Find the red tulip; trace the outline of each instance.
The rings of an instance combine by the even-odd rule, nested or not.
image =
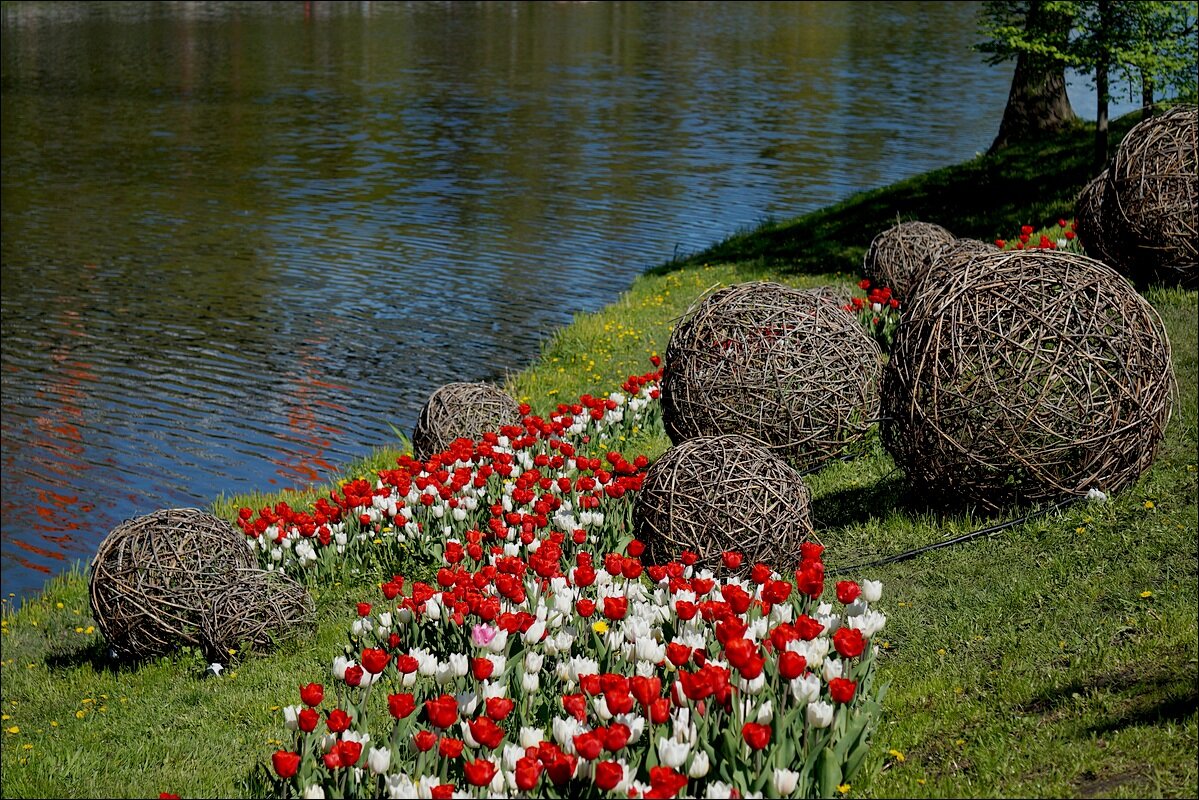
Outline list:
[[[779,656],[778,663],[778,670],[781,677],[788,680],[793,679],[802,675],[807,666],[805,657],[793,651],[785,651]]]
[[[458,709],[457,702],[453,696],[444,694],[436,699],[425,701],[426,713],[431,724],[439,728],[446,729],[453,725],[458,719]]]
[[[517,788],[523,792],[529,793],[536,785],[544,768],[537,759],[526,756],[518,760],[515,767],[515,776]]]
[[[361,663],[364,669],[373,674],[381,674],[390,661],[390,656],[385,650],[376,648],[368,648],[363,650],[361,658]]]
[[[828,682],[830,695],[834,701],[844,704],[851,701],[856,690],[856,682],[842,678],[835,678]]]
[[[301,731],[308,733],[313,732],[319,723],[319,714],[314,708],[305,708],[300,711],[297,721],[298,727]]]
[[[771,736],[771,727],[754,722],[748,722],[743,725],[742,732],[743,737],[752,749],[757,750],[762,750],[769,744]]]
[[[305,704],[312,707],[318,706],[323,701],[323,685],[315,683],[310,683],[300,688],[300,697]]]
[[[403,719],[408,717],[415,709],[415,699],[413,695],[408,693],[402,693],[400,694],[389,694],[387,699],[389,712],[395,719]]]
[[[441,757],[451,759],[458,758],[463,751],[464,745],[464,741],[446,737],[442,737],[438,743],[438,752]]]
[[[595,782],[598,787],[605,791],[611,791],[624,779],[624,768],[618,763],[614,761],[600,761],[595,766]]]
[[[861,590],[858,584],[852,581],[841,581],[836,584],[836,594],[839,602],[848,605],[854,602],[861,593]]]
[[[841,627],[833,635],[833,646],[839,654],[846,658],[854,658],[861,655],[865,646],[865,640],[860,630]]]
[[[492,720],[486,717],[468,721],[468,726],[472,737],[478,742],[489,749],[494,749],[500,744],[504,737],[504,731]]]
[[[330,731],[334,733],[340,733],[348,728],[351,722],[350,718],[346,712],[340,709],[336,709],[328,714],[327,721],[327,725]]]
[[[302,758],[296,753],[280,750],[272,754],[272,763],[277,774],[283,779],[288,779],[294,776],[297,772]]]
[[[413,738],[414,743],[418,750],[422,752],[426,752],[431,749],[436,744],[437,738],[435,734],[430,731],[423,730],[416,733]]]
[[[497,771],[495,765],[487,759],[480,758],[470,762],[466,762],[463,766],[463,770],[467,781],[474,786],[486,786],[491,782]]]

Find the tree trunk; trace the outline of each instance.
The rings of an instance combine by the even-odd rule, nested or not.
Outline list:
[[[1142,118],[1147,119],[1152,116],[1154,103],[1154,83],[1151,76],[1142,74]]]
[[[1097,107],[1096,130],[1093,174],[1098,174],[1106,167],[1108,152],[1109,67],[1107,53],[1103,52],[1098,57],[1095,67],[1095,76]],[[1100,29],[1098,34],[1106,41],[1111,25],[1109,0],[1098,0],[1099,23]]]
[[[993,153],[1015,142],[1038,138],[1046,134],[1058,132],[1070,126],[1075,118],[1067,93],[1063,67],[1060,63],[1054,64],[1022,51],[1018,56],[1006,106],[998,134],[988,152]],[[1051,25],[1061,29],[1061,36],[1068,35],[1071,21],[1058,15],[1040,14],[1040,3],[1031,1],[1024,26]]]

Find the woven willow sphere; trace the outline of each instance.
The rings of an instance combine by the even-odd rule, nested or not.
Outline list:
[[[847,287],[836,285],[825,285],[801,290],[823,300],[831,303],[839,308],[843,308],[851,303],[853,293]]]
[[[890,287],[894,296],[902,300],[907,298],[912,282],[923,269],[929,256],[940,246],[954,241],[954,236],[946,229],[936,224],[921,222],[904,222],[887,229],[874,238],[865,256],[863,266],[865,274],[875,287]]]
[[[1199,110],[1194,106],[1179,106],[1162,115],[1144,120],[1131,129],[1120,144],[1109,170],[1112,221],[1124,227],[1124,237],[1136,247],[1135,257],[1146,268],[1169,271],[1191,286],[1199,283],[1199,152],[1197,145]]]
[[[877,419],[882,362],[881,351],[856,319],[837,305],[806,291],[767,282],[750,282],[727,287],[694,304],[670,337],[663,364],[662,397],[663,421],[673,444],[700,436],[739,433],[761,440],[803,470],[850,451]]]
[[[124,522],[112,530],[100,545],[90,568],[90,600],[92,613],[109,645],[122,658],[139,659],[160,655],[182,645],[198,645],[201,615],[215,593],[224,588],[233,569],[253,567],[255,560],[244,536],[225,521],[197,509],[165,509]]]
[[[422,408],[412,436],[415,457],[425,461],[433,455],[447,450],[456,438],[478,439],[486,432],[498,431],[503,426],[520,424],[522,420],[519,404],[505,392],[492,384],[455,382],[444,385],[433,393]]]
[[[1117,491],[1134,481],[1151,463],[1170,416],[1175,387],[1169,342],[1158,314],[1119,273],[1088,257],[1061,251],[1004,251],[976,256],[963,270],[951,273],[935,292],[930,286],[909,304],[897,332],[883,388],[883,442],[916,487],[935,497],[952,497],[992,510],[1012,503],[1049,501],[1091,490]]]
[[[733,550],[743,552],[747,568],[760,560],[783,573],[798,566],[801,543],[813,532],[809,510],[810,494],[800,474],[756,440],[736,434],[692,439],[670,448],[648,469],[633,508],[635,536],[647,546],[647,563],[664,564],[677,558],[684,549],[699,553],[699,566],[718,567],[723,552]]]
[[[240,569],[230,574],[229,583],[214,595],[201,620],[200,637],[205,656],[211,661],[223,663],[228,662],[232,649],[242,654],[247,647],[262,653],[296,637],[315,625],[315,605],[307,590],[293,579],[282,573],[257,569]]]

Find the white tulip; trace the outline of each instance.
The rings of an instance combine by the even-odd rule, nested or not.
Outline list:
[[[781,796],[786,796],[792,793],[796,788],[800,774],[799,772],[780,768],[775,768],[773,772],[773,782],[776,792]]]
[[[344,680],[346,670],[351,663],[345,656],[338,656],[333,659],[333,675],[339,680]]]
[[[824,661],[823,666],[823,675],[825,682],[830,681],[835,678],[843,677],[844,673],[843,665],[840,659],[834,658],[829,658]]]
[[[537,692],[540,686],[540,682],[538,673],[533,673],[527,672],[522,675],[521,684],[522,688],[526,693],[531,694]]]
[[[768,725],[773,719],[773,708],[771,699],[768,699],[757,709],[756,720],[757,724]]]
[[[687,773],[690,778],[702,778],[709,772],[710,766],[709,758],[705,750],[699,749],[694,755]]]
[[[302,797],[306,800],[322,800],[326,797],[323,788],[318,784],[313,784],[305,788]]]
[[[526,671],[530,673],[540,673],[544,662],[544,655],[532,650],[526,652],[524,663]]]
[[[386,790],[390,800],[400,800],[403,798],[409,798],[417,796],[417,787],[407,775],[402,773],[386,776],[385,781]]]
[[[527,727],[521,727],[519,734],[519,744],[523,748],[535,747],[544,740],[544,730],[541,728]]]
[[[690,743],[677,741],[673,738],[658,739],[657,750],[659,762],[664,765],[676,769],[680,768],[686,761],[691,749]]]
[[[806,720],[808,724],[816,728],[824,728],[828,727],[832,724],[834,712],[834,708],[832,704],[822,701],[815,701],[808,704],[806,711]]]
[[[372,748],[368,752],[368,765],[372,774],[377,775],[386,773],[390,765],[391,755],[391,751],[389,747],[385,748]]]
[[[300,706],[293,705],[284,707],[283,712],[286,727],[293,731],[298,729],[298,715],[301,709]]]
[[[863,598],[869,603],[877,603],[881,597],[882,591],[882,585],[881,581],[867,580],[862,580],[861,585]]]
[[[454,653],[449,656],[449,664],[455,677],[464,677],[469,671],[469,663],[467,655],[462,653]]]

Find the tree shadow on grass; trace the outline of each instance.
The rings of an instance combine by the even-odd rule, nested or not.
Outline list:
[[[1184,648],[1178,647],[1156,658],[1128,663],[1112,672],[1092,673],[1041,693],[1019,707],[1026,713],[1035,713],[1050,721],[1065,721],[1080,712],[1076,707],[1098,696],[1104,696],[1104,708],[1099,710],[1098,717],[1084,728],[1086,735],[1101,735],[1139,726],[1181,722],[1193,717],[1199,704],[1199,686],[1196,666]]]
[[[76,669],[88,665],[97,672],[103,672],[114,674],[133,672],[146,664],[149,660],[121,660],[111,653],[107,644],[101,639],[80,646],[55,648],[48,652],[45,658],[45,665],[52,669]]]

